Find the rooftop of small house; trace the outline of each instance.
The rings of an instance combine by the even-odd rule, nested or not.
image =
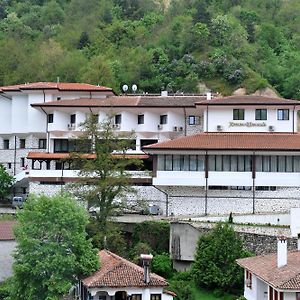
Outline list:
[[[150,282],[145,284],[144,279],[144,269],[141,267],[111,252],[107,250],[101,250],[99,253],[100,269],[91,275],[82,280],[83,284],[87,287],[150,287],[164,287],[168,285],[167,281],[164,278],[153,273],[150,274]]]
[[[287,265],[278,268],[277,263],[277,253],[271,254],[258,256],[254,257],[250,257],[237,260],[238,265],[248,270],[254,274],[259,278],[275,288],[283,290],[300,290],[300,251],[288,251],[287,261]]]

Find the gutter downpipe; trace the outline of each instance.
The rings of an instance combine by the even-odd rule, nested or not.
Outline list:
[[[205,156],[205,212],[204,212],[206,217],[207,214],[208,198],[208,153],[206,149]]]
[[[166,197],[166,217],[170,216],[169,215],[169,197],[167,193],[167,192],[164,191],[156,186],[153,185],[153,187],[157,189],[159,191],[163,193]]]
[[[293,107],[293,133],[295,133],[295,104]]]
[[[256,170],[256,158],[255,151],[253,151],[252,160],[252,199],[253,197],[252,202],[253,200],[252,207],[253,205],[252,209],[252,213],[255,214],[255,186]]]
[[[17,152],[16,147],[17,149],[16,144],[17,138],[15,134],[14,136],[14,177],[16,174],[16,150]]]
[[[46,127],[47,143],[47,153],[51,152],[50,151],[50,147],[49,149],[50,145],[50,139],[48,127],[48,115],[42,107],[41,106],[41,110],[45,113],[46,117]]]
[[[187,136],[187,119],[186,108],[185,107],[183,108],[184,114],[184,136]]]
[[[208,104],[207,106],[206,109],[207,107],[206,114],[206,132],[208,132]]]

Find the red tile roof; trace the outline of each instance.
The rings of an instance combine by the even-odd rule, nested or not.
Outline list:
[[[27,156],[28,159],[49,159],[54,160],[65,159],[70,158],[70,153],[57,153],[37,152],[29,152]],[[126,155],[113,154],[113,157],[118,158],[128,158],[141,159],[145,159],[149,158],[149,155],[145,154],[124,154]],[[83,158],[92,159],[94,159],[95,158],[95,154],[82,154]]]
[[[45,82],[37,82],[33,83],[29,83],[17,85],[6,86],[0,87],[0,91],[3,92],[15,91],[28,90],[37,90],[56,89],[60,91],[99,91],[109,91],[114,93],[112,89],[104,86],[97,86],[89,84],[83,83],[65,83]]]
[[[148,284],[144,283],[144,271],[141,267],[109,251],[105,250],[101,250],[99,253],[100,265],[100,269],[90,276],[82,280],[83,284],[88,287],[147,287],[151,286],[156,287],[164,287],[168,285],[165,279],[153,273],[150,274],[150,283]]]
[[[0,221],[0,241],[9,240],[14,240],[13,228],[16,224],[16,221],[12,221],[14,220],[10,221]]]
[[[233,106],[240,105],[265,105],[263,106],[270,105],[299,105],[300,101],[281,98],[267,97],[251,95],[246,95],[244,96],[232,96],[220,98],[216,98],[211,100],[205,100],[197,102],[196,101],[196,106],[205,106],[210,105],[208,106],[229,105],[235,105]]]
[[[275,288],[285,290],[300,290],[300,251],[293,251],[288,253],[288,260],[287,265],[279,268],[277,266],[277,254],[272,254],[238,259],[237,262],[240,266],[248,270]]]
[[[150,145],[143,148],[146,152],[153,150],[250,150],[291,151],[300,151],[300,134],[284,133],[201,133],[196,135],[178,138],[174,140],[170,140]]]
[[[78,99],[62,100],[43,103],[39,103],[31,104],[31,106],[36,107],[195,107],[195,102],[203,99],[203,96],[170,96],[166,97],[156,96],[120,96],[118,97],[112,97],[105,99]]]

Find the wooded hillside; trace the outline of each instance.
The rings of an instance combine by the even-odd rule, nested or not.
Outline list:
[[[238,87],[246,87],[248,94],[260,88],[272,85],[283,97],[300,99],[300,0],[172,0],[168,6],[168,1],[155,0],[0,0],[0,85],[38,81],[56,81],[57,76],[63,81],[77,81],[110,86],[118,92],[123,84],[137,84],[140,92],[160,92],[163,88],[171,91],[194,92],[198,91],[199,83],[204,83],[214,91],[229,94]]]

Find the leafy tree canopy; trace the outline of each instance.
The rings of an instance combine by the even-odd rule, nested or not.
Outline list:
[[[214,91],[229,94],[236,88],[245,87],[249,93],[258,88],[273,86],[282,96],[300,99],[299,90],[295,80],[300,72],[299,58],[300,40],[300,4],[298,0],[189,0],[185,1],[179,0],[49,0],[0,0],[0,58],[2,63],[0,69],[0,85],[4,85],[32,81],[53,81],[59,76],[61,80],[72,81],[84,81],[89,83],[107,85],[120,92],[122,84],[137,84],[140,92],[159,92],[163,89],[167,89],[171,92],[197,92],[200,81]],[[223,53],[226,60],[221,68],[230,70],[230,74],[226,72],[220,72],[211,56],[215,52]],[[154,52],[159,52],[162,60],[152,63]],[[189,64],[185,60],[186,55],[193,58],[193,63]]]
[[[110,116],[98,124],[98,116],[92,115],[82,124],[82,136],[77,140],[78,148],[78,152],[72,154],[72,161],[80,171],[81,179],[79,185],[74,185],[73,188],[76,196],[86,201],[88,205],[88,208],[92,208],[100,229],[103,233],[107,233],[107,222],[110,216],[113,214],[114,210],[122,206],[122,197],[128,192],[133,190],[129,184],[130,175],[127,171],[128,168],[134,166],[138,167],[141,163],[139,160],[126,157],[125,152],[132,147],[132,143],[128,135],[124,136],[115,134],[113,127],[113,116]],[[84,155],[88,152],[94,153],[94,158],[89,158]]]
[[[14,182],[14,178],[7,173],[5,168],[1,163],[0,165],[0,199],[2,199],[9,195],[10,190]]]
[[[83,275],[87,275],[96,270],[99,266],[99,260],[96,250],[92,248],[91,242],[86,239],[86,235],[85,228],[88,222],[88,217],[84,208],[79,206],[74,200],[65,195],[59,195],[52,197],[30,195],[23,209],[17,214],[18,224],[15,231],[17,246],[15,257],[15,261],[13,267],[14,273],[12,281],[12,299],[30,299],[34,300],[43,299],[59,300],[62,295],[66,294],[75,282]]]
[[[242,241],[227,222],[226,224],[219,223],[211,232],[200,237],[197,246],[195,258],[195,263],[193,264],[192,271],[195,281],[198,286],[210,289],[219,289],[224,292],[228,292],[241,287],[243,283],[243,273],[240,267],[236,264],[235,260],[239,258],[246,257],[250,255],[247,251],[244,250]]]

